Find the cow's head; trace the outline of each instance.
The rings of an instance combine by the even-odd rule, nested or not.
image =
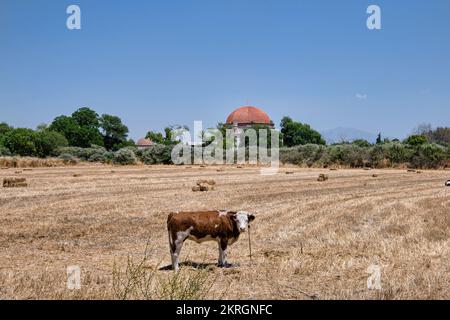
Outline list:
[[[245,232],[249,226],[249,223],[255,219],[255,216],[245,211],[237,211],[233,216],[233,218],[236,223],[237,227],[240,232]]]

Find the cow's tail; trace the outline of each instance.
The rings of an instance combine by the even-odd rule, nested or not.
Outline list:
[[[169,229],[169,224],[174,214],[175,213],[171,213],[168,215],[167,222],[167,226]]]
[[[170,227],[170,223],[172,218],[174,214],[172,213],[171,212],[168,216],[167,223],[168,236],[170,252],[173,254],[175,251],[175,245],[172,238],[172,231]]]

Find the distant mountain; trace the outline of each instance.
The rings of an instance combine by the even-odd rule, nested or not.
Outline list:
[[[377,134],[366,132],[358,129],[338,127],[338,128],[327,130],[320,132],[323,138],[326,140],[327,144],[337,143],[345,141],[346,142],[351,142],[358,139],[363,139],[375,144],[377,138]]]

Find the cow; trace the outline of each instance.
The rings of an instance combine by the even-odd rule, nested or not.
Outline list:
[[[255,216],[245,211],[237,211],[218,210],[214,211],[184,212],[171,213],[168,215],[167,224],[171,257],[173,270],[178,271],[179,267],[179,258],[181,249],[183,244],[186,239],[201,243],[207,241],[216,241],[218,244],[219,254],[218,263],[219,267],[229,267],[227,260],[227,247],[237,241],[241,233],[246,231],[250,226],[250,222],[254,220]]]
[[[449,180],[447,181],[446,182],[446,186],[450,186],[450,180]]]

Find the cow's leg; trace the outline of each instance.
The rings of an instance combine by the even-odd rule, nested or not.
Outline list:
[[[218,263],[219,267],[227,267],[229,266],[227,262],[227,248],[228,242],[226,238],[221,238],[218,243],[219,249],[219,256]]]
[[[175,249],[174,253],[172,253],[172,261],[173,271],[174,269],[177,273],[179,269],[179,258],[181,250],[183,243],[182,241],[181,243],[177,243]]]
[[[175,256],[176,249],[176,245],[172,235],[172,231],[170,230],[168,231],[169,237],[169,245],[171,257],[172,265],[173,270],[175,270],[175,265],[176,261]]]
[[[175,241],[174,242],[174,246],[172,256],[172,262],[173,270],[178,271],[179,269],[179,260],[180,254],[184,241],[189,237],[190,233],[193,228],[192,227],[185,231],[183,231],[177,232],[177,236]]]

